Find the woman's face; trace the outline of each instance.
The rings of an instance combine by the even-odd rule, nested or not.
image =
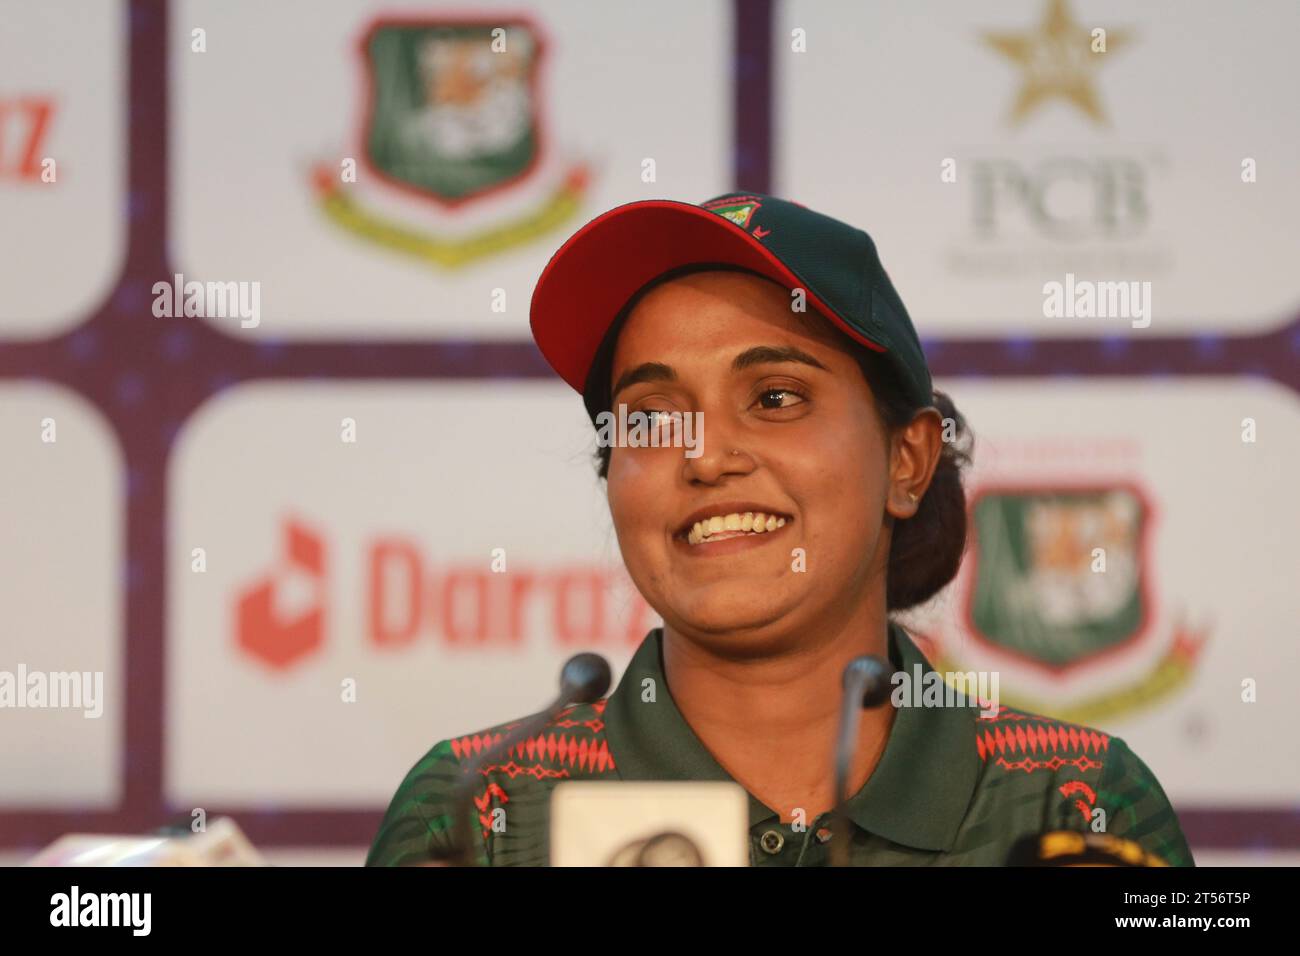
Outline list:
[[[687,457],[681,447],[616,447],[611,450],[607,494],[625,565],[645,598],[674,630],[728,653],[771,653],[814,625],[846,616],[873,592],[882,605],[889,543],[886,514],[908,517],[916,510],[906,492],[922,493],[934,466],[888,435],[859,366],[836,332],[817,313],[794,314],[789,293],[775,283],[744,273],[700,272],[662,284],[646,295],[628,317],[615,349],[611,379],[613,410],[702,413],[703,439],[698,457]],[[755,534],[742,516],[752,511],[785,522],[774,530]],[[724,531],[701,538],[695,522],[707,526],[720,518]]]

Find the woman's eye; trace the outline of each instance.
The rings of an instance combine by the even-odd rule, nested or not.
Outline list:
[[[666,429],[670,427],[674,420],[674,413],[666,409],[643,409],[641,413],[645,415],[648,427],[652,429]]]
[[[802,402],[804,398],[800,393],[788,388],[773,388],[762,391],[758,400],[765,408],[774,409],[789,407]]]

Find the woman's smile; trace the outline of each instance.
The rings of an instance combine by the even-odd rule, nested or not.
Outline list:
[[[676,528],[675,537],[685,540],[693,546],[728,537],[735,537],[734,533],[758,535],[773,531],[793,520],[792,515],[773,507],[750,501],[727,501],[703,506],[690,513]]]
[[[793,517],[771,510],[712,510],[701,518],[691,520],[686,527],[673,537],[677,548],[692,556],[711,556],[728,555],[762,545],[777,538],[786,539],[783,529],[793,522]]]

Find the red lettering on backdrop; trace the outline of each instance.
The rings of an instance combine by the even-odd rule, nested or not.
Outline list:
[[[536,576],[530,571],[516,571],[509,575],[510,584],[509,591],[509,609],[505,636],[507,643],[518,646],[524,643],[525,631],[525,622],[524,615],[527,595],[533,588],[536,582]]]
[[[558,572],[554,579],[554,638],[562,646],[599,644],[605,636],[605,594],[608,576],[598,571],[586,570]],[[575,614],[575,603],[580,613]]]
[[[368,640],[377,647],[412,648],[424,633],[449,646],[519,648],[533,639],[562,648],[596,647],[602,644],[636,646],[658,619],[622,569],[583,565],[543,570],[521,568],[518,564],[507,575],[476,567],[453,567],[441,572],[424,566],[418,543],[400,538],[375,538],[368,551]],[[530,631],[540,624],[540,634]]]
[[[489,601],[490,579],[497,576],[488,571],[476,570],[449,570],[443,580],[441,588],[441,599],[438,603],[441,629],[447,644],[486,644],[489,637]],[[468,604],[472,613],[468,622],[461,620],[464,616],[462,609]]]
[[[371,546],[369,565],[369,633],[371,642],[381,646],[402,646],[411,644],[417,637],[423,614],[423,571],[418,549],[409,542],[397,539],[380,539]]]
[[[39,180],[41,175],[41,162],[44,157],[43,148],[54,106],[53,99],[28,97],[20,99],[0,99],[0,179]]]

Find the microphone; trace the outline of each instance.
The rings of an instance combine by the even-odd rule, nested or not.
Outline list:
[[[512,748],[538,733],[566,708],[574,704],[593,703],[607,693],[612,680],[611,668],[605,658],[595,653],[581,653],[570,658],[562,668],[559,693],[546,709],[524,720],[497,743],[480,754],[471,762],[453,790],[452,798],[453,818],[456,822],[455,857],[461,865],[474,865],[474,857],[471,849],[477,837],[475,830],[477,819],[474,803],[474,792],[481,779],[484,768],[504,755]]]
[[[864,655],[853,659],[845,668],[843,675],[843,697],[834,759],[835,809],[833,815],[830,848],[830,862],[832,866],[848,866],[851,837],[851,826],[844,806],[851,795],[847,792],[850,767],[857,745],[860,713],[864,709],[874,709],[889,699],[892,668],[883,658],[873,655]]]
[[[580,703],[592,703],[604,696],[607,692],[612,681],[611,669],[606,659],[599,654],[591,653],[581,653],[570,658],[562,668],[560,697],[567,700],[569,704]],[[566,704],[557,708],[557,712],[563,708]]]

